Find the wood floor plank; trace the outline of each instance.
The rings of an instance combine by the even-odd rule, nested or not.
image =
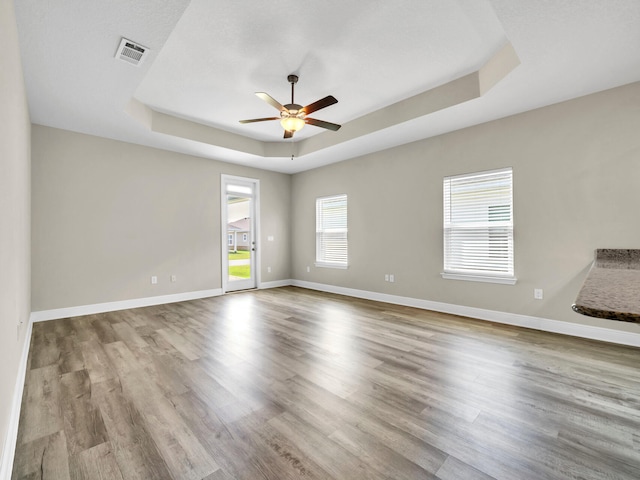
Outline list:
[[[72,329],[73,329],[73,333],[76,337],[78,342],[82,342],[93,341],[100,342],[100,339],[97,333],[92,326],[92,322],[99,317],[95,315],[87,315],[89,316],[80,317],[72,320],[70,324]]]
[[[308,457],[326,471],[334,478],[350,478],[380,480],[388,477],[370,468],[359,458],[329,439],[309,425],[285,411],[282,415],[270,419],[268,423],[294,444]]]
[[[86,479],[101,480],[123,480],[122,474],[112,451],[111,446],[107,443],[103,443],[71,456],[70,462],[71,480],[82,480]]]
[[[125,398],[120,382],[116,380],[108,380],[97,384],[94,388],[93,396],[102,414],[114,454],[124,480],[145,480],[151,478],[159,480],[172,479],[166,465],[144,423],[142,416],[131,402]]]
[[[122,341],[135,356],[141,364],[148,363],[150,362],[150,348],[148,343],[126,322],[122,322],[111,325],[113,330],[117,335],[117,338]]]
[[[224,471],[224,470],[220,469],[215,472],[202,479],[203,480],[237,480],[233,477],[228,474]]]
[[[112,368],[109,359],[104,350],[102,344],[98,341],[94,339],[80,343],[80,349],[81,349],[85,367],[93,384],[98,383],[109,379],[113,379],[117,377],[116,373]]]
[[[161,329],[156,332],[160,335],[178,351],[184,355],[189,360],[195,360],[199,358],[204,354],[198,347],[182,336],[170,329]]]
[[[60,373],[63,374],[85,369],[85,364],[81,348],[74,335],[57,338],[57,343],[60,353],[58,364]]]
[[[444,452],[394,427],[379,410],[368,409],[366,404],[354,405],[350,398],[346,400],[333,396],[303,379],[295,378],[290,381],[289,389],[299,394],[298,403],[302,403],[308,412],[312,412],[314,416],[323,419],[325,423],[336,427],[336,430],[344,429],[346,425],[350,425],[383,444],[396,453],[404,457],[431,474],[435,473],[445,460],[447,456]],[[390,405],[382,399],[376,398],[383,403]],[[302,418],[308,421],[308,414]]]
[[[265,478],[262,467],[251,448],[245,441],[243,435],[234,434],[228,425],[217,414],[215,410],[193,392],[189,392],[171,399],[172,403],[187,425],[194,433],[223,471],[233,478],[240,480],[249,480]]]
[[[291,371],[340,397],[345,398],[359,389],[360,378],[345,373],[341,371],[322,366],[302,357],[296,357],[292,358],[285,354],[278,352],[271,352],[270,356],[278,365]]]
[[[74,335],[75,333],[73,325],[75,319],[69,318],[64,318],[49,322],[53,326],[53,330],[57,338],[62,338]],[[42,323],[41,321],[34,325],[34,330],[36,325]]]
[[[92,387],[89,375],[86,369],[65,374],[60,377],[60,400],[68,449],[72,455],[83,451],[107,441],[107,434],[100,411],[95,404],[92,397]]]
[[[580,443],[561,443],[557,438],[553,438],[531,431],[523,430],[512,424],[507,420],[491,415],[482,414],[472,428],[482,431],[485,435],[491,435],[494,443],[499,443],[504,450],[512,455],[525,459],[532,464],[535,463],[537,471],[551,476],[556,469],[566,472],[585,472],[580,475],[587,480],[612,479],[618,478],[620,474],[625,475],[619,478],[640,478],[640,462],[632,458],[616,458],[611,447],[600,454],[595,450],[583,447]],[[610,474],[614,467],[619,473]],[[556,446],[550,450],[549,445]]]
[[[60,399],[60,389],[59,372],[56,364],[44,367],[30,370],[26,378],[25,383],[22,406],[20,414],[20,425],[18,439],[18,444],[24,444],[39,438],[53,434],[63,429],[63,420]]]
[[[133,310],[128,310],[120,311],[121,315],[120,319],[129,324],[133,328],[145,327],[149,326],[149,322],[148,317],[149,313],[149,309],[145,308],[141,308]]]
[[[234,423],[230,427],[232,434],[242,438],[248,449],[256,453],[256,461],[265,477],[270,478],[276,477],[283,480],[295,480],[301,478],[312,480],[318,480],[328,478],[328,473],[313,461],[295,444],[279,432],[268,423],[275,416],[280,414],[279,410],[274,408],[265,408],[249,415]]]
[[[437,470],[436,477],[440,480],[495,480],[494,477],[489,476],[459,460],[452,456],[449,456],[438,471]]]
[[[292,379],[284,382],[273,382],[269,388],[272,397],[275,403],[279,405],[286,411],[299,418],[303,419],[318,431],[328,437],[332,433],[340,427],[342,420],[339,416],[333,414],[333,402],[323,401],[323,405],[319,406],[308,394],[308,392],[302,389]]]
[[[332,433],[329,438],[360,459],[369,467],[388,477],[400,480],[412,480],[416,478],[435,479],[435,475],[430,471],[423,469],[417,464],[407,459],[378,440],[364,432],[347,424],[343,424],[340,429]]]
[[[30,368],[34,369],[43,367],[57,363],[60,356],[60,351],[57,344],[57,337],[53,329],[52,322],[37,322],[33,328],[33,334],[34,340],[33,344],[38,346],[31,349],[31,363]]]
[[[235,405],[242,402],[228,390],[214,379],[209,373],[197,363],[193,362],[189,362],[182,359],[170,358],[164,357],[165,366],[175,374],[186,380],[189,385],[191,390],[195,392],[210,405],[216,408],[220,408],[230,405]]]
[[[12,478],[17,479],[30,478],[46,478],[64,480],[70,479],[69,468],[69,458],[64,431],[61,430],[45,437],[41,437],[28,443],[21,445],[20,449],[21,455],[17,456],[13,471]]]
[[[187,392],[191,389],[189,380],[180,374],[177,370],[173,368],[174,361],[172,357],[165,355],[151,355],[151,361],[143,365],[144,372],[158,385],[160,385],[166,396],[180,395]]]
[[[260,389],[258,383],[262,382],[263,384],[269,380],[260,378],[259,374],[252,374],[244,377],[239,375],[235,371],[230,371],[218,363],[205,359],[201,359],[195,363],[223,389],[230,394],[230,398],[248,405],[251,410],[261,410],[266,404],[270,402],[270,398]]]
[[[292,287],[283,287],[34,324],[22,405],[13,479],[106,479],[283,480],[406,479],[421,478],[445,480],[638,480],[640,473],[640,349],[471,320],[462,317]]]
[[[92,321],[91,324],[99,339],[101,343],[105,344],[113,342],[119,340],[118,336],[112,327],[112,324],[107,316],[104,316]]]
[[[104,346],[118,375],[122,385],[123,395],[133,404],[143,417],[145,426],[152,436],[169,470],[174,477],[189,480],[199,480],[219,468],[189,428],[183,423],[170,402],[163,394],[161,389],[146,377],[143,369],[136,365],[136,358],[123,342],[114,342]]]
[[[176,350],[174,346],[167,341],[163,336],[158,333],[158,330],[148,326],[144,327],[136,327],[135,331],[146,344],[152,355],[164,355],[174,357],[185,358],[182,354]]]

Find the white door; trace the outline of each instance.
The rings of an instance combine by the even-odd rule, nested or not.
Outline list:
[[[259,181],[254,179],[222,175],[222,210],[221,214],[222,222],[222,283],[223,291],[226,292],[256,288],[258,284],[258,276],[257,221],[259,185]]]

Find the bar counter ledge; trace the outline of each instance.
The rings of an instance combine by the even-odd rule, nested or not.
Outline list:
[[[589,316],[620,321],[640,323],[640,249],[597,249],[594,262],[572,308],[576,312]]]

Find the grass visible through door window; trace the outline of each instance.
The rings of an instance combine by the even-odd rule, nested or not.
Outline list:
[[[250,265],[240,265],[236,266],[230,266],[229,269],[229,275],[236,277],[245,278],[250,278]]]
[[[229,275],[234,277],[243,278],[250,278],[251,276],[250,266],[249,262],[245,262],[248,264],[238,265],[229,265]],[[241,250],[236,252],[229,252],[228,257],[229,261],[238,260],[250,260],[250,252]]]

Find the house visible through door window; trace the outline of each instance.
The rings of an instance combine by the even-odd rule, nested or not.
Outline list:
[[[516,280],[514,273],[513,196],[513,174],[511,168],[447,177],[443,180],[444,227],[444,278],[514,284]]]

